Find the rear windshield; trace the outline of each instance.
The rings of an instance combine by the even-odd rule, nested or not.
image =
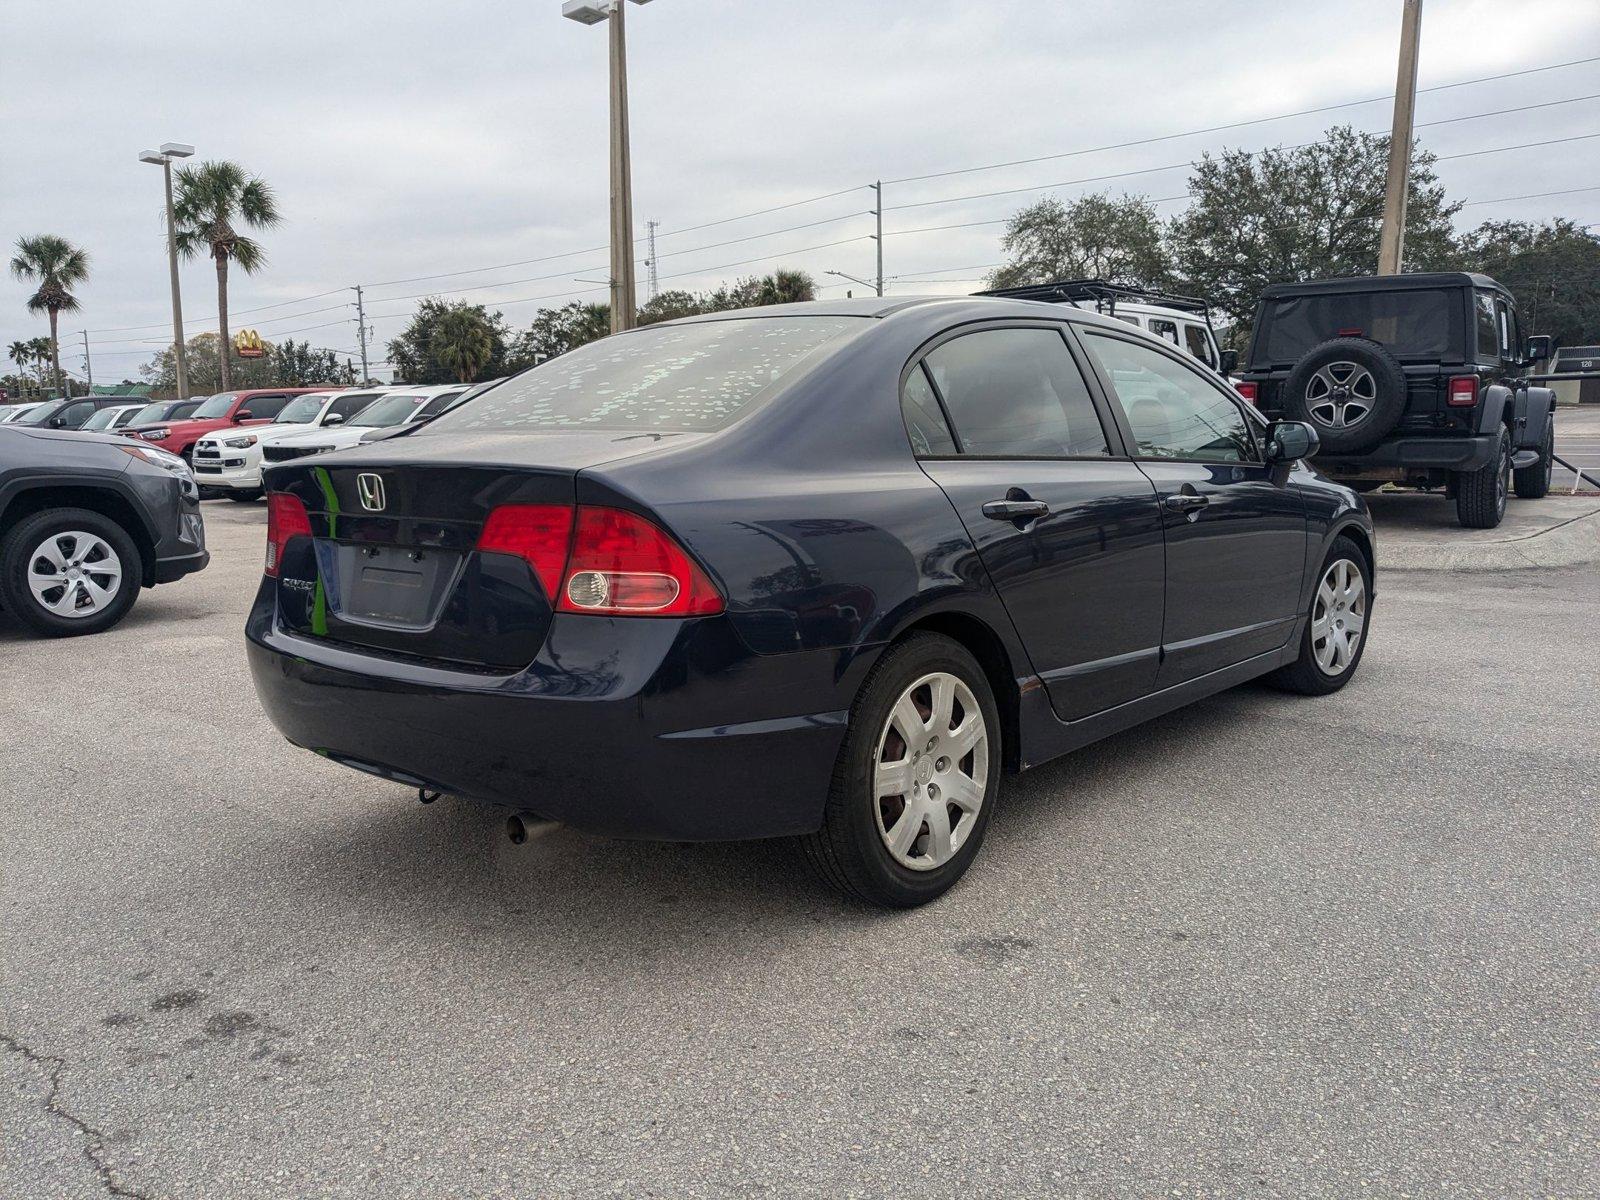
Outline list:
[[[779,380],[814,352],[866,327],[867,318],[819,316],[815,317],[760,317],[657,326],[588,344],[511,379],[432,421],[428,431],[586,429],[697,432],[718,430],[743,414]]]
[[[1254,356],[1257,362],[1289,363],[1324,341],[1341,336],[1362,336],[1387,346],[1397,357],[1438,359],[1450,355],[1463,344],[1463,299],[1458,291],[1443,288],[1287,297],[1266,304]]]

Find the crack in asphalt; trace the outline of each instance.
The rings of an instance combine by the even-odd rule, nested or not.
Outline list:
[[[0,1032],[0,1045],[21,1056],[44,1074],[50,1088],[44,1099],[44,1108],[52,1115],[69,1123],[87,1139],[83,1147],[84,1156],[96,1173],[110,1196],[138,1200],[153,1200],[148,1194],[124,1187],[117,1182],[114,1172],[102,1157],[106,1137],[102,1132],[61,1105],[59,1098],[61,1074],[66,1066],[66,1060],[60,1056],[40,1053],[9,1035]]]

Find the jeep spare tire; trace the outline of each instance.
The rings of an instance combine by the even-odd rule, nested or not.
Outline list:
[[[1401,366],[1392,354],[1379,343],[1360,337],[1339,337],[1322,343],[1307,352],[1295,363],[1284,385],[1281,402],[1290,417],[1308,422],[1316,428],[1324,452],[1350,453],[1368,449],[1394,428],[1406,407],[1406,380]]]

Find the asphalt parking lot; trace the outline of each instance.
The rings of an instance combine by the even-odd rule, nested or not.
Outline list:
[[[3,958],[0,986],[0,1195],[23,1197],[954,1195],[1567,1196],[1599,1193],[1595,928],[1600,927],[1595,811],[1600,795],[1600,573],[1593,567],[1467,574],[1380,571],[1371,646],[1352,686],[1320,701],[1247,686],[1014,780],[970,877],[929,909],[892,915],[849,906],[807,876],[783,844],[665,845],[606,841],[560,829],[518,848],[502,836],[503,813],[451,798],[424,808],[401,788],[334,766],[284,744],[256,708],[239,633],[260,572],[263,506],[208,502],[213,567],[195,578],[145,594],[125,623],[99,638],[32,641],[0,614]]]

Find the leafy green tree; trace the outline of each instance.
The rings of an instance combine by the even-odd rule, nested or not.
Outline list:
[[[1467,269],[1486,273],[1510,289],[1518,299],[1527,332],[1548,333],[1567,346],[1600,344],[1600,240],[1566,218],[1558,218],[1548,222],[1490,221],[1482,224],[1462,238],[1462,265]]]
[[[727,311],[743,308],[804,301],[815,299],[815,281],[807,272],[781,268],[764,277],[750,277],[738,280],[732,285],[724,284],[715,290],[700,297],[701,312]]]
[[[265,252],[259,243],[239,231],[240,226],[261,230],[278,225],[282,219],[272,188],[259,177],[248,175],[240,165],[226,161],[210,161],[178,170],[174,210],[178,250],[187,258],[204,253],[214,260],[217,278],[220,354],[220,391],[232,390],[234,386],[228,308],[228,263],[235,262],[247,274],[254,274],[265,262]]]
[[[540,310],[527,330],[517,338],[511,357],[511,369],[525,369],[608,335],[610,328],[610,308],[604,304],[588,304],[576,301],[557,308]]]
[[[18,279],[33,285],[35,289],[25,304],[30,313],[48,313],[50,358],[57,388],[65,385],[60,365],[58,319],[61,312],[77,311],[80,306],[71,289],[87,280],[89,264],[88,254],[58,235],[44,234],[18,238],[10,265],[11,272]]]
[[[264,357],[239,359],[232,363],[229,374],[230,384],[222,384],[222,359],[218,352],[220,341],[217,333],[208,331],[190,338],[185,344],[189,392],[196,397],[229,390],[271,387],[280,385],[275,359],[277,348],[268,342],[263,341]],[[176,395],[176,369],[170,345],[156,353],[150,362],[141,368],[141,374],[155,392]]]
[[[1170,281],[1170,264],[1163,240],[1163,229],[1152,202],[1141,196],[1115,196],[1093,193],[1065,203],[1051,196],[1021,210],[1008,221],[1001,245],[1008,262],[989,276],[990,287],[1010,287],[1061,279],[1098,278],[1134,286],[1159,287]]]
[[[416,384],[438,384],[459,382],[457,369],[437,358],[435,333],[450,314],[460,312],[469,314],[487,328],[490,340],[490,355],[475,374],[476,378],[492,378],[505,373],[510,332],[502,313],[489,313],[484,306],[463,301],[449,301],[430,297],[421,301],[406,328],[387,344],[388,357],[397,379]]]
[[[273,348],[268,356],[271,360],[276,385],[290,387],[336,384],[354,384],[355,372],[350,363],[341,364],[335,352],[329,349],[312,347],[304,341],[298,343],[287,339]]]
[[[456,381],[464,384],[474,382],[495,351],[493,328],[485,317],[468,309],[457,308],[444,314],[431,333],[429,347],[431,357],[438,363],[454,372]]]
[[[640,307],[638,313],[638,325],[648,325],[699,314],[704,311],[701,299],[688,291],[680,290],[669,290],[660,293]]]
[[[1173,264],[1183,289],[1204,296],[1242,329],[1247,328],[1260,292],[1268,283],[1374,273],[1377,263],[1389,138],[1365,134],[1340,125],[1311,145],[1252,153],[1233,149],[1202,156],[1189,181],[1190,207],[1172,222],[1169,233]],[[1403,269],[1410,271],[1449,268],[1458,258],[1452,220],[1462,204],[1448,201],[1433,169],[1434,155],[1413,148]]]

